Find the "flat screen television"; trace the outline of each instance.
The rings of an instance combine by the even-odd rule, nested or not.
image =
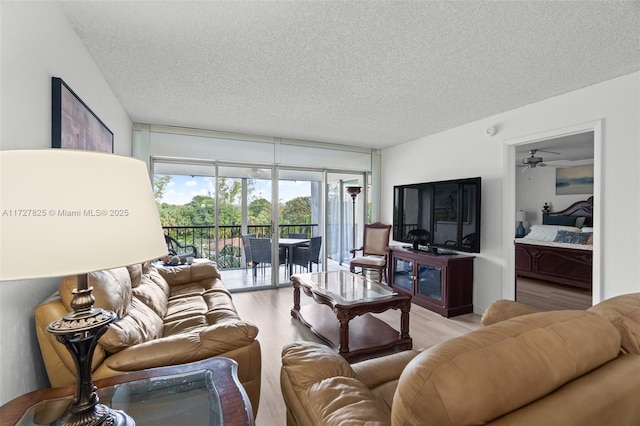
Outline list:
[[[402,185],[394,186],[393,240],[412,244],[414,249],[424,250],[432,253],[458,251],[476,253],[480,252],[481,177]]]

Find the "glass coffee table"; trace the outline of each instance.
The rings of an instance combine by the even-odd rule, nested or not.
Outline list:
[[[292,275],[291,280],[294,291],[294,304],[291,315],[310,328],[313,333],[326,342],[348,361],[353,362],[373,356],[412,348],[412,340],[409,334],[409,314],[411,306],[411,296],[397,293],[393,289],[353,273],[341,270],[335,271]],[[386,323],[370,314],[383,312],[390,309],[397,309],[401,310],[400,333]],[[300,294],[301,290],[308,296],[317,303],[301,306]]]
[[[144,370],[95,381],[100,402],[114,409],[125,411],[135,422],[137,426],[150,425],[254,425],[252,408],[247,395],[237,378],[237,363],[229,358],[214,357],[199,362]],[[65,413],[73,397],[75,385],[63,388],[42,389],[19,397],[0,407],[0,422],[1,426],[16,425],[58,425],[60,419]]]

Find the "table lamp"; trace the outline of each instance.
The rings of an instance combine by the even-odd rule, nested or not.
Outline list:
[[[522,209],[516,212],[516,221],[518,222],[518,226],[516,230],[516,238],[521,238],[525,236],[525,227],[524,229],[523,223],[525,220],[525,213]]]
[[[91,376],[91,363],[98,340],[112,322],[118,319],[114,312],[93,307],[94,299],[91,288],[88,284],[88,273],[144,262],[166,255],[167,251],[146,165],[141,161],[108,153],[70,150],[49,149],[0,151],[0,281],[78,275],[77,286],[71,304],[73,311],[48,326],[47,330],[72,353],[76,369],[77,384],[75,395],[62,421],[62,425],[135,425],[134,421],[125,413],[100,404]],[[38,259],[34,263],[25,259]]]

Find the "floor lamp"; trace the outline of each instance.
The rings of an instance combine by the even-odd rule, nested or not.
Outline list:
[[[356,207],[355,205],[357,196],[361,193],[361,186],[350,186],[346,188],[347,192],[352,198],[352,215],[353,237],[353,249],[356,249]]]
[[[123,412],[100,404],[91,376],[91,363],[98,341],[110,324],[118,319],[114,312],[95,307],[88,273],[149,261],[166,255],[167,249],[146,165],[142,161],[107,153],[56,149],[0,151],[0,249],[0,281],[5,281],[77,275],[77,286],[71,304],[73,311],[46,327],[70,352],[74,360],[77,380],[75,396],[61,421],[61,425],[135,425],[133,419]]]

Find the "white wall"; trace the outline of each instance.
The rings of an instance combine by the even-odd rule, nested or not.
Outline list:
[[[549,203],[552,212],[562,210],[568,207],[575,202],[589,198],[593,194],[557,195],[555,186],[556,178],[556,168],[551,166],[545,167],[537,167],[534,169],[518,169],[516,175],[516,210],[522,209],[525,213],[525,220],[523,224],[527,232],[532,224],[542,224],[542,208],[545,202]],[[517,226],[514,222],[514,231]]]
[[[504,205],[508,196],[504,193],[506,170],[505,145],[515,140],[588,122],[603,120],[602,156],[602,199],[594,201],[601,205],[601,270],[602,292],[593,299],[612,297],[619,294],[640,291],[640,225],[637,219],[640,208],[640,178],[638,163],[640,156],[640,73],[637,72],[533,104],[384,150],[382,154],[382,220],[388,223],[392,222],[393,186],[399,184],[479,176],[483,178],[482,205],[481,253],[476,255],[474,271],[474,311],[481,314],[495,299],[512,297],[513,285],[511,275],[507,273],[513,262],[507,244],[514,235],[504,236],[504,229],[514,230],[515,205]],[[485,136],[484,131],[489,126],[497,126],[497,134],[492,137]],[[505,219],[510,223],[507,228],[502,224]],[[511,186],[515,192],[515,182]]]
[[[11,2],[1,1],[0,6],[0,35],[1,51],[0,84],[0,149],[51,148],[51,76],[61,77],[114,133],[115,154],[130,156],[132,124],[91,57],[62,13],[56,2]],[[57,289],[58,278],[0,283],[0,340],[2,344],[0,355],[0,405],[26,392],[48,385],[35,334],[33,308]],[[73,256],[73,245],[60,241],[60,249],[51,256]],[[39,259],[32,259],[25,253],[25,268]],[[0,250],[11,249],[3,246]]]

